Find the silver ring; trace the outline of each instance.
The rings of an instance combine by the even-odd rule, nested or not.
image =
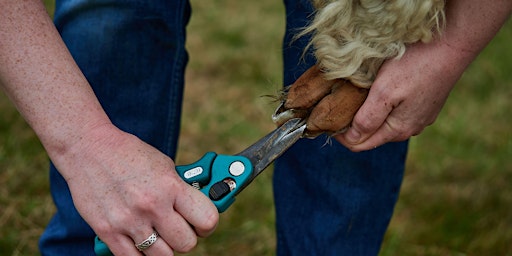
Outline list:
[[[135,244],[136,248],[140,251],[142,251],[150,247],[156,241],[158,237],[158,234],[155,230],[149,237],[140,243],[139,244]]]

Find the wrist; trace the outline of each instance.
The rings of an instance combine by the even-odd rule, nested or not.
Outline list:
[[[64,177],[74,175],[68,172],[81,168],[60,168],[73,166],[80,162],[79,159],[95,154],[100,153],[101,149],[100,145],[105,144],[112,144],[119,140],[126,134],[120,130],[107,120],[108,121],[100,122],[94,124],[86,125],[75,130],[71,133],[67,133],[64,131],[53,139],[49,140],[41,140],[50,158]]]

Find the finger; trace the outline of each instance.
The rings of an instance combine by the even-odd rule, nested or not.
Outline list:
[[[397,103],[392,103],[386,95],[386,91],[380,90],[380,87],[375,84],[370,90],[368,96],[355,115],[351,125],[347,131],[341,135],[343,137],[343,141],[348,145],[354,146],[361,143],[366,140],[376,132],[384,123],[386,119],[392,111]]]
[[[162,238],[160,234],[155,229],[145,237],[141,237],[137,238],[139,240],[133,240],[136,241],[133,246],[139,251],[143,253],[145,255],[173,255],[173,250],[164,238]],[[156,236],[156,241],[152,242],[153,243],[146,248],[140,248],[141,250],[140,251],[138,247],[137,249],[137,245],[140,245],[145,242],[150,241],[151,241],[151,237],[153,234],[154,231]]]
[[[164,241],[173,249],[178,252],[188,252],[196,246],[197,242],[197,237],[195,232],[188,222],[177,212],[170,213],[163,213],[162,216],[159,216],[159,221],[154,223],[157,230],[159,230],[159,235],[162,241]]]
[[[143,255],[135,246],[134,242],[133,241],[130,237],[122,235],[118,239],[114,240],[108,240],[100,238],[107,245],[109,249],[112,253],[114,255]]]
[[[132,224],[135,223],[125,216],[121,214],[114,213],[113,215],[117,216],[114,220],[119,222],[124,223],[123,229],[118,229],[114,228],[117,223],[111,223],[114,225],[100,225],[98,229],[95,230],[101,242],[105,244],[112,253],[114,255],[144,255],[136,248],[135,244],[147,238],[142,238],[146,232],[149,234],[153,231],[146,231],[149,230],[153,230],[150,228],[144,228],[151,225],[150,224],[140,223],[137,225]]]
[[[210,199],[203,194],[198,190],[188,185],[185,186],[186,191],[182,195],[176,199],[175,208],[195,229],[198,236],[203,237],[209,236],[216,229],[219,218],[219,214],[217,209]]]
[[[339,135],[335,137],[340,143],[344,145],[352,151],[357,152],[374,149],[388,142],[394,141],[396,132],[389,124],[386,120],[381,127],[374,133],[369,137],[360,143],[358,144],[353,144],[347,141],[345,136]]]
[[[352,151],[356,152],[373,149],[386,143],[391,142],[395,142],[404,141],[408,139],[412,136],[420,134],[424,127],[420,125],[418,127],[417,123],[405,120],[402,116],[396,116],[395,112],[400,112],[400,108],[396,108],[388,117],[382,125],[377,131],[364,141],[356,145],[348,144],[342,136],[336,138],[339,142],[348,147]]]

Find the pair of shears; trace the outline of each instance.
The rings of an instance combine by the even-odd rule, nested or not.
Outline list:
[[[288,121],[268,134],[246,149],[235,155],[224,155],[211,152],[206,153],[203,157],[194,163],[187,165],[177,166],[176,170],[179,175],[184,181],[198,189],[204,194],[210,198],[220,213],[224,212],[235,200],[235,196],[251,183],[259,174],[298,140],[302,137],[306,129],[306,125],[303,119],[295,118]],[[103,256],[112,255],[106,244],[97,237],[95,239],[95,253],[99,256]]]

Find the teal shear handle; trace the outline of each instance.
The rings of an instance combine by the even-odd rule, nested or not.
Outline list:
[[[219,155],[213,152],[208,152],[199,160],[193,164],[181,166],[177,166],[176,170],[182,179],[189,184],[197,188],[210,198],[220,213],[224,212],[234,201],[237,194],[249,183],[253,176],[253,166],[250,160],[243,156]]]
[[[210,198],[220,213],[224,212],[235,200],[235,196],[252,180],[254,167],[250,160],[246,157],[242,156],[220,155],[213,152],[208,152],[200,159],[195,163],[176,167],[177,173],[184,181],[200,190],[204,194]],[[106,244],[104,243],[96,236],[94,249],[97,256],[106,256],[113,255]]]

